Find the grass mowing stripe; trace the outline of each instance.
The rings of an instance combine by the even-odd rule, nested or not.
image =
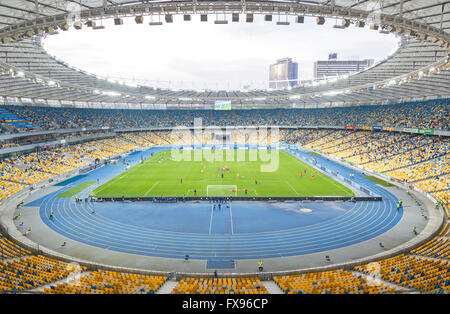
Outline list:
[[[260,196],[349,196],[354,195],[352,191],[340,183],[325,175],[312,177],[316,169],[283,151],[279,151],[279,167],[272,172],[264,172],[260,166],[269,163],[261,158],[251,162],[249,150],[245,152],[245,161],[237,161],[236,157],[237,151],[233,151],[235,159],[226,161],[222,160],[217,160],[217,156],[225,157],[227,151],[220,151],[214,152],[216,159],[210,162],[205,158],[197,162],[193,158],[194,151],[186,155],[191,158],[183,161],[176,161],[171,159],[171,150],[160,152],[138,165],[98,187],[91,194],[98,197],[119,197],[123,195],[128,197],[157,196],[171,197],[176,196],[194,196],[193,190],[197,190],[196,196],[206,196],[207,185],[236,185],[238,192],[238,196],[244,196],[244,189],[248,190],[247,197]],[[300,176],[306,168],[307,173]],[[184,182],[179,182],[182,177]],[[225,168],[230,170],[221,170]]]
[[[68,190],[62,193],[55,197],[62,198],[66,198],[71,197],[86,189],[87,188],[96,183],[97,182],[91,181],[87,181]]]
[[[396,186],[390,183],[373,176],[364,176],[365,178],[374,182],[384,187],[394,187]]]

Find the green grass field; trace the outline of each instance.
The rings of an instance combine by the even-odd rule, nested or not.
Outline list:
[[[250,161],[248,150],[244,152],[231,151],[235,161],[217,161],[210,162],[206,161],[180,161],[171,160],[171,151],[164,151],[156,154],[141,164],[137,165],[94,190],[90,195],[97,197],[153,197],[163,196],[167,197],[180,196],[230,196],[289,197],[312,196],[354,196],[353,191],[327,176],[320,173],[315,174],[315,169],[305,164],[284,151],[279,151],[279,166],[277,170],[272,172],[261,172],[261,165],[267,165],[258,156],[257,161]],[[245,153],[245,161],[237,161],[237,155]],[[217,154],[222,154],[225,160],[226,151],[216,151]],[[219,170],[219,168],[229,168],[230,172]],[[300,177],[305,168],[307,172]],[[233,192],[235,185],[238,191]],[[193,151],[190,153],[193,159]],[[247,195],[244,194],[247,187]]]
[[[364,176],[365,178],[370,180],[384,187],[394,187],[396,186],[392,184],[386,181],[385,181],[373,176]]]
[[[67,197],[71,197],[75,195],[92,185],[96,183],[95,182],[89,181],[87,182],[85,182],[66,191],[58,195],[57,197],[61,197],[63,198]]]

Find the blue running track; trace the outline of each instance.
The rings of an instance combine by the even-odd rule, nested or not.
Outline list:
[[[396,204],[398,200],[391,193],[354,171],[321,157],[313,157],[321,164],[344,175],[355,174],[355,181],[382,196],[383,202],[306,202],[300,203],[232,202],[228,207],[223,203],[220,209],[209,202],[182,202],[166,204],[159,204],[148,202],[120,202],[96,203],[86,202],[76,203],[74,198],[55,198],[62,192],[86,181],[95,181],[100,178],[99,186],[128,169],[126,165],[108,165],[93,171],[75,181],[71,182],[63,188],[24,206],[39,206],[41,220],[55,231],[78,242],[115,251],[148,256],[183,259],[187,253],[193,259],[209,260],[213,259],[231,260],[269,258],[300,255],[320,252],[340,248],[368,240],[388,231],[399,222],[403,214],[403,210],[397,211]],[[125,158],[127,162],[135,163],[139,161],[142,154],[145,158],[160,150],[155,148],[143,153],[137,153]],[[99,185],[95,184],[79,194],[84,198]],[[54,211],[54,219],[49,219],[50,209]],[[295,151],[307,158],[312,158],[306,153]]]

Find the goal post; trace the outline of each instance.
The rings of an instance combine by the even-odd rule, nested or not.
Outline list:
[[[208,185],[207,188],[207,197],[236,197],[237,195],[237,186],[235,185]]]

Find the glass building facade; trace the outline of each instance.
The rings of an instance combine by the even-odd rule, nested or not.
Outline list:
[[[278,59],[276,64],[270,65],[269,82],[269,89],[284,89],[290,87],[295,87],[298,83],[298,63],[293,62],[291,58]]]

